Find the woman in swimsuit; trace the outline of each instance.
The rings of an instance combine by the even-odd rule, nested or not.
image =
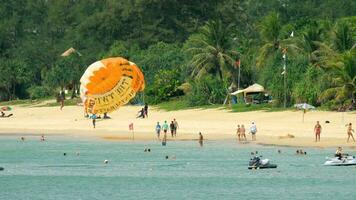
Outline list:
[[[354,130],[352,128],[352,123],[349,123],[348,126],[347,131],[348,137],[347,141],[348,143],[351,136],[352,138],[355,143],[355,140],[353,134]]]
[[[319,141],[320,143],[320,136],[322,128],[318,120],[317,123],[314,128],[315,136],[315,142]]]

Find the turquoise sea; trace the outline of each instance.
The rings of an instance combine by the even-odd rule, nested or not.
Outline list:
[[[304,156],[298,156],[294,154],[296,148],[259,146],[247,144],[243,145],[232,141],[208,141],[204,143],[204,147],[200,148],[197,141],[169,141],[166,147],[162,147],[159,142],[127,141],[112,141],[75,137],[50,137],[46,142],[40,142],[38,137],[27,137],[25,142],[19,141],[19,137],[3,136],[0,139],[0,165],[6,169],[0,172],[0,199],[9,200],[100,199],[110,200],[119,199],[284,199],[356,199],[356,167],[323,167],[324,158],[333,154],[334,149],[327,149],[305,148],[308,154]],[[266,158],[278,165],[278,169],[252,170],[247,169],[251,151],[257,151]],[[145,147],[149,147],[152,151],[148,154],[143,151]],[[177,158],[165,160],[165,155]],[[109,160],[108,164],[102,163],[105,159]],[[276,149],[281,149],[282,153],[278,154]],[[355,155],[356,152],[348,152]]]

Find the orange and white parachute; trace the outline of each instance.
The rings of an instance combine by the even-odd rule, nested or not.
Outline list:
[[[145,86],[143,73],[141,71],[135,64],[121,57],[115,57],[113,58],[109,58],[98,61],[90,65],[86,70],[80,80],[81,84],[80,89],[80,93],[85,109],[87,113],[98,114],[108,113],[117,109],[121,106],[129,102],[139,91],[143,91]]]

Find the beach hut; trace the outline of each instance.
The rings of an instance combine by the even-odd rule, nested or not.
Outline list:
[[[246,103],[253,103],[253,102],[252,98],[247,98],[247,95],[262,93],[265,93],[265,91],[264,87],[256,83],[244,89],[238,90],[232,93],[231,94],[231,95],[235,95],[238,96],[239,94],[243,94],[243,96],[245,100]]]

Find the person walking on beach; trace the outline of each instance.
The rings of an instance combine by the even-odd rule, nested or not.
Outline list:
[[[144,114],[146,117],[147,119],[148,117],[148,105],[149,104],[145,103],[144,110]]]
[[[355,132],[352,128],[352,123],[350,123],[346,126],[348,126],[347,131],[348,137],[347,141],[348,143],[351,136],[352,138],[355,143],[355,140],[353,134]]]
[[[242,140],[243,137],[246,142],[247,140],[245,133],[246,131],[244,125],[241,125],[240,132],[240,136]]]
[[[90,118],[92,119],[93,128],[96,128],[96,121],[97,117],[96,114],[92,114]]]
[[[240,125],[237,125],[237,133],[238,141],[241,141],[241,137],[240,136],[241,130]]]
[[[172,120],[170,124],[170,128],[172,139],[174,136],[174,130],[175,128],[174,123]]]
[[[59,95],[60,109],[61,111],[63,109],[64,105],[65,95],[63,91],[61,91]]]
[[[256,139],[257,127],[255,123],[253,121],[252,124],[250,128],[250,132],[252,136],[252,140],[255,141]]]
[[[167,122],[168,121],[164,121],[164,125],[163,123],[162,128],[164,132],[164,134],[167,134],[168,128],[169,128]]]
[[[156,133],[159,140],[160,140],[161,124],[160,126],[159,122],[157,122],[156,129]]]
[[[174,117],[173,124],[174,122],[174,136],[176,137],[178,126],[179,128],[178,123]]]
[[[319,141],[320,143],[320,136],[322,128],[319,122],[318,120],[314,128],[315,138],[315,142]]]
[[[198,142],[199,140],[199,144],[202,148],[203,146],[203,139],[204,141],[203,136],[201,132],[199,132],[199,138]]]

